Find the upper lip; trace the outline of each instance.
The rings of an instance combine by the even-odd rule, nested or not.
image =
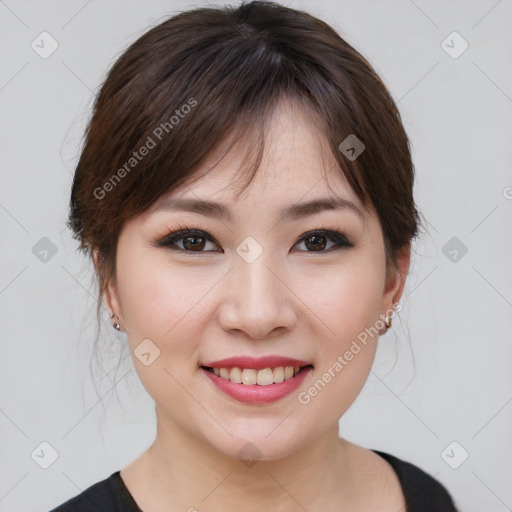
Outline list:
[[[291,367],[301,367],[311,365],[311,363],[305,361],[287,357],[274,355],[272,356],[266,356],[257,358],[249,356],[244,356],[232,357],[202,364],[204,366],[214,368],[227,368],[236,367],[248,369],[260,369],[282,367],[290,366]]]

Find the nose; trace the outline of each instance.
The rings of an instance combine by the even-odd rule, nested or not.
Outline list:
[[[223,284],[222,297],[218,319],[221,326],[227,332],[242,332],[246,337],[254,339],[262,339],[271,338],[293,328],[297,321],[297,317],[294,305],[297,300],[288,282],[289,278],[276,264],[272,265],[270,260],[271,256],[264,251],[255,261],[248,263],[243,258],[236,256],[234,266]]]

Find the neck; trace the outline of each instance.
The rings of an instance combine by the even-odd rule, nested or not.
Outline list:
[[[157,433],[154,443],[145,453],[140,475],[146,475],[143,494],[146,500],[138,504],[148,509],[170,509],[169,504],[175,504],[177,510],[211,509],[228,512],[239,510],[242,503],[244,510],[258,512],[267,509],[277,512],[295,511],[301,508],[308,510],[331,508],[333,503],[346,504],[349,496],[347,452],[348,443],[339,437],[337,423],[310,444],[282,458],[274,460],[256,460],[250,463],[227,456],[207,442],[184,430],[170,419],[157,411]],[[338,510],[345,509],[339,505]]]

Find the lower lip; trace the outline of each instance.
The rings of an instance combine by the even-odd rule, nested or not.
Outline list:
[[[235,383],[228,379],[223,378],[216,375],[212,372],[203,368],[201,370],[217,388],[233,398],[243,403],[260,404],[265,404],[277,401],[296,390],[300,386],[304,379],[313,368],[309,366],[303,368],[297,375],[280,383],[276,383],[265,386],[257,385],[250,385],[239,383]]]

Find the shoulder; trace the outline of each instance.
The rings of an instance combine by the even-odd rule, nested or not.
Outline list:
[[[92,485],[76,496],[48,512],[122,512],[141,512],[135,503],[123,484],[120,476],[120,472],[116,471],[107,478]]]
[[[452,498],[444,486],[429,474],[413,464],[398,458],[390,454],[376,450],[371,450],[385,460],[391,465],[398,477],[405,497],[408,512],[457,512]]]

